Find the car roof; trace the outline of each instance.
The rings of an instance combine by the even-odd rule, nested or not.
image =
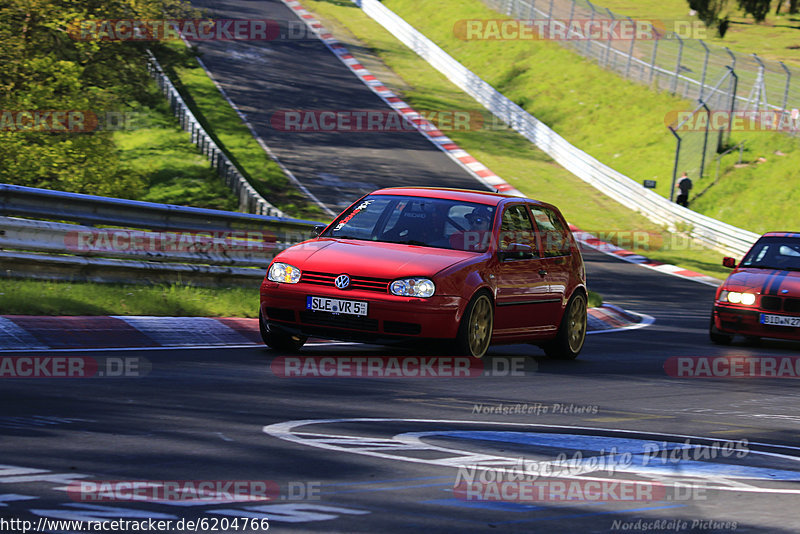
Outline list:
[[[548,206],[546,203],[527,198],[514,195],[484,191],[463,189],[427,187],[397,187],[393,188],[386,188],[373,191],[370,195],[397,195],[418,196],[450,200],[455,200],[482,204],[496,206],[505,200],[512,199],[522,200]]]
[[[761,237],[783,237],[796,238],[800,238],[800,233],[792,232],[767,232]]]

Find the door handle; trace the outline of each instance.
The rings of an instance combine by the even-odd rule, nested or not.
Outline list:
[[[545,269],[540,269],[538,272],[539,275],[543,277],[547,275],[548,273],[549,272]]]

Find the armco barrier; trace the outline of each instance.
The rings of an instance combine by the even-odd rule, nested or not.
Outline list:
[[[149,60],[148,69],[158,85],[161,91],[168,100],[174,116],[179,119],[182,129],[190,133],[192,141],[208,159],[225,183],[236,195],[239,201],[239,209],[252,213],[282,217],[283,213],[271,204],[258,193],[202,127],[162,68],[153,54],[148,49]]]
[[[566,169],[611,198],[672,230],[687,232],[694,238],[708,246],[736,256],[742,256],[758,238],[757,234],[733,226],[695,212],[673,203],[599,161],[585,152],[572,145],[554,131],[497,91],[490,85],[450,56],[434,43],[377,0],[360,0],[360,4],[365,13],[377,22],[504,122],[524,136]]]
[[[0,184],[0,276],[50,279],[138,283],[184,282],[199,285],[257,285],[275,254],[293,244],[309,238],[317,222],[118,199]],[[49,221],[30,220],[31,216]],[[69,224],[61,221],[74,221],[80,224]]]

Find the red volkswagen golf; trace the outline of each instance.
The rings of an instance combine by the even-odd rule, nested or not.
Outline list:
[[[587,321],[587,292],[583,259],[560,212],[553,205],[508,195],[462,190],[428,188],[393,188],[378,190],[357,200],[314,238],[292,247],[276,255],[260,288],[260,326],[265,343],[278,350],[298,350],[310,336],[378,343],[417,340],[453,340],[459,352],[481,358],[492,343],[531,343],[541,346],[549,356],[568,359],[576,358],[584,344]]]
[[[753,246],[737,267],[733,258],[724,258],[724,265],[736,268],[717,291],[710,326],[710,338],[714,343],[729,344],[737,333],[752,339],[765,337],[800,340],[800,234],[771,232],[763,235]]]

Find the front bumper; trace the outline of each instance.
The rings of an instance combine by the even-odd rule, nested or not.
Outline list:
[[[452,296],[434,296],[427,299],[396,296],[380,292],[360,290],[343,291],[333,288],[301,283],[291,285],[265,281],[260,288],[262,315],[270,325],[297,334],[363,341],[380,341],[426,339],[452,339],[456,337],[461,316],[465,307],[462,297]],[[306,310],[307,296],[324,297],[368,302],[368,314],[366,317]]]
[[[797,314],[761,310],[757,308],[717,304],[713,308],[713,318],[716,328],[723,333],[750,336],[765,337],[792,340],[800,340],[800,328],[795,327],[767,325],[760,323],[760,317],[762,313],[773,315],[792,316],[797,316]]]

